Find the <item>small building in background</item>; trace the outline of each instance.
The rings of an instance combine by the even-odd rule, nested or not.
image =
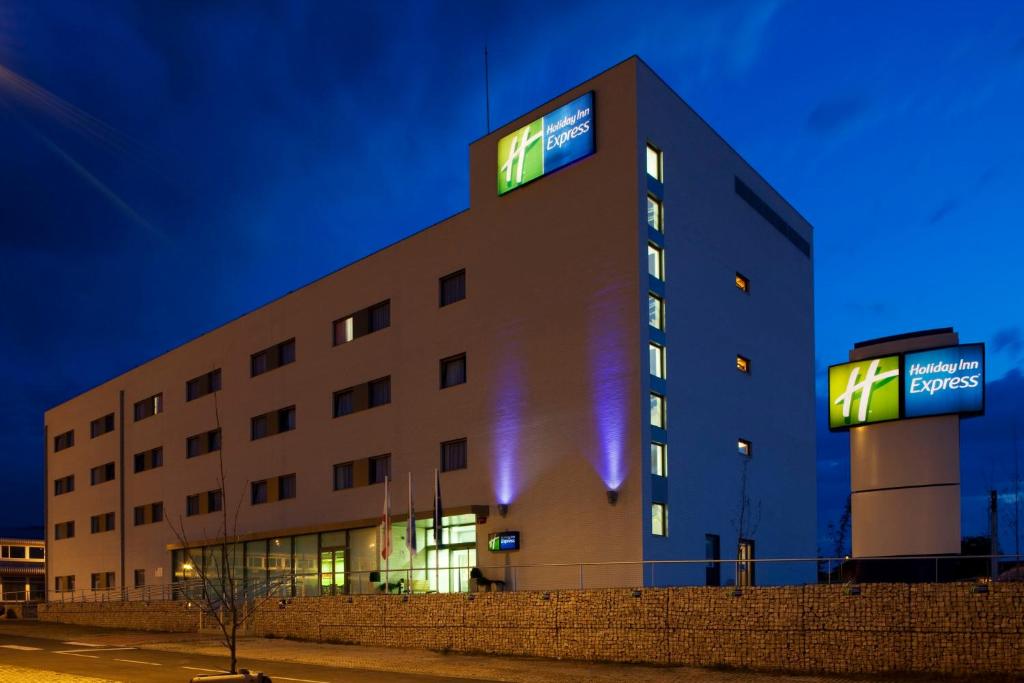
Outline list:
[[[20,613],[16,606],[24,603],[41,602],[45,597],[45,552],[44,541],[40,539],[16,539],[0,537],[0,610],[0,616],[7,616],[7,611],[11,610],[16,614]]]

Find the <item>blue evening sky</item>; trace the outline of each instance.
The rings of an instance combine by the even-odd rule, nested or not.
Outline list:
[[[640,55],[815,225],[817,382],[827,364],[843,360],[852,341],[953,324],[964,340],[988,343],[989,414],[963,424],[964,533],[984,533],[986,490],[999,489],[1006,511],[1014,504],[1014,422],[1023,451],[1024,307],[1019,292],[1024,162],[1024,4],[1013,2],[737,2],[445,3],[47,2],[4,0],[0,8],[0,285],[6,310],[0,321],[0,453],[6,484],[0,503],[0,527],[41,525],[42,415],[44,409],[306,282],[467,207],[467,143],[485,132],[482,48],[490,46],[492,122],[499,125],[634,53]],[[819,526],[823,542],[848,493],[848,439],[819,427]]]

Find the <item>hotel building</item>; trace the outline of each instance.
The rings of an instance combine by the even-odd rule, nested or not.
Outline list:
[[[814,564],[716,564],[714,560],[815,556],[815,460],[812,228],[802,217],[641,60],[632,57],[469,145],[470,208],[173,349],[46,412],[47,584],[50,600],[70,591],[148,588],[190,578],[201,561],[211,570],[227,507],[234,565],[249,581],[266,581],[285,594],[379,591],[385,567],[415,590],[468,590],[470,566],[521,589],[587,586],[814,581]],[[377,535],[385,478],[392,480],[393,554],[382,560]],[[431,539],[434,471],[439,472],[444,512],[442,550]],[[544,145],[543,165],[530,170],[532,131],[546,135],[545,122],[567,135]],[[413,481],[418,553],[411,557],[405,542],[409,474]],[[492,551],[487,544],[492,533],[519,532],[518,550]],[[548,152],[562,142],[580,158],[557,158]],[[571,105],[579,110],[556,121],[554,114]]]

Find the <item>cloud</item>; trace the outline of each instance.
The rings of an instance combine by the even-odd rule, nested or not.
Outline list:
[[[959,207],[960,202],[958,198],[949,197],[940,203],[928,216],[927,223],[930,226],[938,223]]]
[[[994,351],[999,352],[1005,352],[1013,358],[1019,357],[1024,351],[1024,334],[1020,327],[1013,326],[998,330],[993,337],[991,344]]]
[[[809,131],[818,134],[838,134],[844,132],[863,119],[870,110],[870,100],[862,95],[847,94],[832,97],[821,101],[812,109],[807,118],[806,126]]]

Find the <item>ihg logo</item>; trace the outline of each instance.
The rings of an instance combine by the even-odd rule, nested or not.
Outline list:
[[[530,181],[542,175],[544,171],[543,155],[544,149],[541,143],[543,136],[543,117],[502,139],[499,148],[499,158],[504,160],[499,169],[499,181],[504,188],[511,189]]]
[[[831,367],[829,371],[830,402],[829,409],[830,424],[833,428],[895,419],[899,419],[899,356],[890,356]]]

